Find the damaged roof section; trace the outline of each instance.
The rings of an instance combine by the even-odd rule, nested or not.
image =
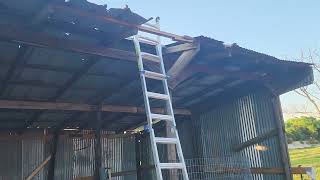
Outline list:
[[[133,43],[125,38],[136,34],[138,27],[148,20],[132,12],[129,8],[119,9],[113,9],[89,3],[85,1],[73,0],[67,2],[60,0],[55,1],[31,0],[27,2],[16,0],[8,1],[0,0],[0,29],[0,48],[2,52],[0,56],[0,77],[1,81],[0,92],[0,129],[53,128],[57,129],[67,127],[91,128],[95,125],[92,121],[95,117],[94,112],[100,103],[108,105],[103,113],[103,125],[104,129],[119,131],[132,128],[146,120],[142,113],[143,99],[134,50]],[[172,88],[173,103],[179,116],[188,116],[193,111],[199,111],[203,108],[227,102],[230,98],[266,88],[278,95],[298,87],[309,84],[313,81],[312,70],[309,64],[296,62],[285,61],[233,45],[226,45],[221,41],[201,36],[194,38],[190,38],[160,31],[155,33],[181,41],[163,47],[165,65],[168,73],[172,72],[175,65],[188,50],[196,52],[185,55],[193,57],[184,62],[183,68],[179,67],[174,76],[169,81],[174,82]],[[143,43],[142,48],[147,52],[153,53],[154,49]],[[151,88],[158,89],[157,84],[151,82]]]
[[[7,25],[10,27],[17,25],[25,30],[31,30],[35,32],[45,32],[56,37],[74,40],[84,40],[94,42],[98,42],[102,44],[107,45],[116,40],[131,36],[137,33],[137,29],[132,28],[118,24],[103,20],[103,18],[114,18],[120,21],[138,25],[145,23],[148,20],[134,13],[128,8],[126,7],[122,9],[109,8],[106,6],[93,4],[84,0],[69,0],[71,1],[59,0],[48,1],[38,0],[23,1],[15,0],[10,1],[2,0],[0,2],[0,10],[3,14],[0,18],[1,25]]]

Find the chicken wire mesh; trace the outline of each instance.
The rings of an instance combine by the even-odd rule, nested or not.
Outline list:
[[[235,157],[216,157],[214,158],[200,158],[186,159],[185,161],[188,173],[189,179],[192,180],[210,180],[214,179],[235,180],[246,180],[251,179],[251,174],[248,161]],[[174,171],[165,173],[166,179],[178,179],[183,180],[182,175],[179,171]]]

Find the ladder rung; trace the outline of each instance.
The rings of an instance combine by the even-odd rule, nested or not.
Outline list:
[[[160,163],[159,166],[161,169],[183,169],[184,167],[183,163]]]
[[[142,36],[138,36],[140,42],[140,40],[143,40],[147,41],[157,44],[159,44],[158,40],[147,37]]]
[[[158,43],[153,42],[141,39],[138,41],[141,43],[148,44],[154,46],[158,45]]]
[[[155,137],[155,142],[161,144],[177,144],[178,143],[178,139],[176,138],[169,138],[159,137]]]
[[[152,112],[151,117],[152,119],[165,120],[169,121],[173,121],[173,116],[167,115],[157,114],[153,114]]]
[[[161,58],[159,56],[152,54],[144,52],[141,52],[141,54],[142,58],[148,60],[159,63],[161,62]]]
[[[157,99],[168,100],[169,98],[169,96],[165,94],[156,93],[152,92],[147,92],[147,96],[151,98]]]
[[[159,80],[165,80],[167,76],[163,74],[158,73],[150,71],[146,71],[145,69],[144,73],[146,77]]]

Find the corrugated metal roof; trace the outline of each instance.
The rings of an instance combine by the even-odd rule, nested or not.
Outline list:
[[[0,40],[0,48],[3,52],[0,56],[0,78],[1,82],[0,95],[1,99],[16,100],[53,101],[96,104],[103,101],[108,104],[143,106],[143,101],[138,74],[137,65],[133,62],[120,60],[93,55],[83,54],[50,48],[27,46],[17,42],[8,42]],[[193,108],[210,98],[214,98],[220,95],[219,91],[225,91],[249,82],[269,83],[281,93],[298,86],[310,83],[312,79],[309,64],[281,61],[273,57],[242,48],[236,45],[229,47],[224,46],[223,42],[202,36],[195,39],[200,42],[200,51],[192,61],[190,67],[201,65],[207,69],[201,69],[180,83],[172,92],[175,107]],[[74,16],[65,12],[61,14],[53,13],[47,22],[36,28],[36,32],[44,32],[61,40],[75,40],[88,44],[94,43],[100,47],[114,47],[133,52],[133,44],[129,41],[120,39],[135,34],[134,30],[110,23],[103,24],[92,19]],[[32,121],[31,127],[56,127],[62,124],[66,127],[77,127],[84,124],[90,128],[94,126],[95,113],[27,110],[10,110],[2,109],[0,113],[0,129],[13,129],[26,128],[26,123]],[[35,12],[45,6],[38,0],[32,0],[26,4],[16,0],[12,1],[0,1],[9,12],[0,15],[0,25],[8,23],[8,18],[12,20],[11,24],[18,23],[23,25],[30,30],[29,23],[31,18],[30,13]],[[141,24],[147,20],[127,9],[116,9],[108,10],[104,7],[88,3],[78,4],[74,0],[66,4],[62,1],[58,1],[58,4],[77,9],[93,12],[99,15],[116,17],[122,20],[136,24]],[[146,119],[143,115],[131,115],[124,113],[104,113],[104,127],[113,130],[117,130],[133,126]],[[180,53],[165,55],[165,63],[168,70]],[[21,23],[21,14],[25,14],[30,20]],[[118,39],[117,43],[108,43],[110,39]],[[13,14],[12,9],[22,10],[17,14]],[[302,76],[307,79],[298,84]],[[157,85],[151,81],[152,85],[156,90]],[[150,47],[145,46],[146,51],[151,51]],[[260,79],[255,79],[251,77],[259,75]],[[16,121],[9,122],[12,118]],[[11,117],[5,117],[8,113]]]

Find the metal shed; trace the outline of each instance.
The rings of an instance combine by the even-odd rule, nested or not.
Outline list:
[[[292,179],[292,171],[288,155],[279,95],[299,87],[310,84],[313,80],[312,68],[306,63],[286,61],[240,47],[236,44],[227,45],[220,41],[203,36],[195,37],[181,36],[162,31],[155,31],[142,25],[150,20],[134,13],[129,8],[115,9],[97,5],[81,0],[66,1],[62,0],[46,1],[41,0],[17,1],[0,0],[0,59],[0,131],[0,179],[7,180],[25,179],[43,164],[33,179],[79,179],[92,176],[97,172],[97,166],[110,168],[113,179],[153,179],[153,165],[146,131],[142,128],[146,121],[143,99],[133,43],[125,38],[136,34],[138,30],[170,38],[177,42],[163,46],[165,66],[170,76],[169,80],[178,128],[190,179],[258,179]],[[169,160],[170,153],[164,147],[160,157]],[[161,104],[155,102],[155,111],[164,112]],[[154,52],[147,43],[141,47],[148,52]],[[158,123],[156,127],[165,132],[165,124]],[[152,89],[159,90],[157,83],[150,81]],[[182,57],[189,57],[189,60],[181,62]],[[154,68],[153,64],[148,64],[148,68]],[[97,124],[99,116],[102,122]]]

